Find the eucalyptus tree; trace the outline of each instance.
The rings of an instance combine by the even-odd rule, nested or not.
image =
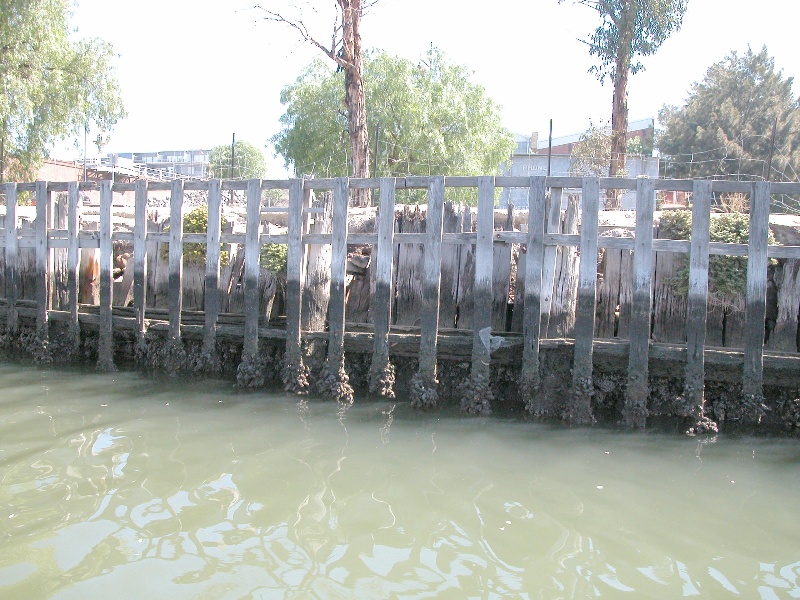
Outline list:
[[[350,145],[350,174],[355,177],[370,177],[369,159],[370,154],[363,74],[363,57],[361,33],[361,22],[364,10],[375,4],[379,0],[336,0],[336,7],[330,43],[321,41],[323,38],[310,32],[309,27],[301,13],[289,14],[292,9],[299,5],[283,6],[279,9],[272,7],[280,3],[276,1],[256,6],[266,13],[266,19],[284,24],[294,29],[303,41],[314,46],[336,65],[338,71],[343,73],[344,104],[347,121],[347,132]],[[368,197],[365,190],[356,190],[355,195],[359,204],[365,204]]]
[[[599,60],[590,70],[603,83],[608,77],[614,84],[611,121],[612,137],[609,176],[616,176],[624,171],[628,122],[627,91],[629,75],[635,74],[645,68],[640,58],[654,54],[671,34],[680,29],[688,0],[573,0],[596,11],[602,21],[588,40],[581,40],[588,45],[590,54]]]
[[[70,40],[69,5],[68,0],[4,0],[0,5],[0,148],[0,180],[32,178],[46,155],[48,147],[55,142],[95,127],[106,132],[125,115],[119,87],[114,72],[112,62],[114,57],[111,45],[99,39]]]
[[[471,72],[464,67],[450,62],[439,50],[433,48],[417,63],[379,51],[366,53],[364,64],[365,97],[369,130],[378,134],[375,146],[375,176],[436,175],[481,175],[497,173],[514,148],[513,136],[500,123],[500,108],[487,94],[483,87],[470,81]],[[342,75],[317,59],[307,67],[297,80],[283,89],[280,99],[287,109],[281,118],[282,130],[272,138],[277,152],[296,172],[328,177],[346,175],[348,167],[345,157],[348,149],[347,116],[341,109],[339,92]]]

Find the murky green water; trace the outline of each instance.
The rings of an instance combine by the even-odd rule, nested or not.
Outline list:
[[[530,423],[413,412],[405,404],[358,403],[341,416],[334,404],[263,393],[237,395],[227,382],[156,382],[128,373],[111,376],[0,365],[0,598],[475,598],[700,597],[800,598],[800,444],[795,440],[720,437],[714,444],[658,433],[626,434],[597,430],[563,430]]]

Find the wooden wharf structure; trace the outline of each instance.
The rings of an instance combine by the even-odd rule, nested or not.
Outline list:
[[[800,387],[800,356],[797,351],[764,351],[769,259],[800,260],[800,246],[769,245],[770,198],[776,194],[800,194],[800,183],[787,183],[556,177],[483,177],[356,178],[112,183],[44,182],[4,184],[6,215],[0,237],[4,259],[2,311],[7,341],[19,335],[23,318],[34,323],[40,359],[46,361],[51,322],[64,322],[73,347],[79,346],[82,328],[96,330],[98,369],[114,370],[115,331],[134,332],[138,349],[146,350],[148,332],[163,331],[166,337],[165,369],[178,371],[185,362],[184,340],[201,338],[206,367],[218,368],[217,343],[219,335],[236,335],[243,340],[237,381],[244,386],[259,385],[260,340],[273,339],[285,344],[281,375],[286,389],[300,394],[310,390],[304,343],[327,340],[325,366],[315,376],[319,389],[342,401],[353,399],[343,357],[347,348],[370,354],[369,387],[374,393],[392,397],[394,377],[393,356],[415,356],[419,366],[409,386],[412,403],[423,408],[437,404],[437,363],[444,358],[470,361],[470,375],[462,389],[462,406],[467,412],[488,413],[492,402],[491,369],[499,360],[519,369],[519,392],[531,414],[548,414],[539,400],[543,384],[542,354],[547,348],[572,347],[570,392],[559,415],[574,425],[593,423],[592,401],[597,354],[627,361],[621,421],[632,428],[646,425],[653,361],[676,361],[684,366],[678,415],[701,422],[704,412],[704,389],[710,373],[718,365],[740,368],[742,412],[758,420],[764,402],[765,364],[777,374],[778,384]],[[733,351],[710,347],[706,339],[709,304],[709,256],[747,256],[743,349]],[[652,339],[654,316],[654,258],[658,252],[689,256],[684,343],[659,343]],[[631,251],[629,312],[626,318],[627,339],[597,337],[598,251]],[[472,247],[472,334],[455,336],[439,319],[443,310],[442,255],[448,247]],[[578,249],[579,261],[573,340],[553,339],[548,332],[558,247]],[[397,249],[408,243],[424,247],[418,326],[392,326],[393,305],[397,295]],[[285,327],[265,323],[259,301],[259,257],[264,244],[286,244]],[[513,243],[524,249],[525,260],[518,263],[514,320],[521,326],[518,332],[499,331],[493,318],[498,299],[492,287],[495,250]],[[349,324],[346,311],[348,245],[372,245],[371,325]],[[709,227],[713,196],[719,193],[743,193],[750,198],[749,244],[710,242]],[[325,327],[303,329],[304,288],[309,269],[309,247],[329,245],[329,295]],[[653,239],[656,192],[663,190],[692,193],[691,240]],[[634,190],[636,197],[634,238],[599,236],[601,190]],[[243,320],[220,311],[220,244],[243,245]],[[184,248],[188,244],[206,244],[204,311],[184,311],[182,299]],[[527,187],[529,202],[527,231],[494,230],[495,191],[503,187]],[[169,243],[168,310],[147,306],[148,243]],[[443,232],[445,193],[449,187],[477,189],[476,226],[459,232]],[[425,189],[428,201],[423,233],[396,232],[395,212],[396,192],[409,189]],[[356,188],[378,189],[379,206],[374,232],[348,232],[349,196]],[[125,307],[113,296],[114,243],[133,243],[132,301]],[[82,249],[97,249],[99,257],[99,304],[95,307],[78,304]],[[208,193],[208,232],[184,233],[184,195],[192,190]],[[230,190],[246,193],[245,233],[223,233],[221,213],[223,195]],[[148,192],[169,191],[170,231],[147,231]],[[26,247],[35,251],[35,301],[20,298],[19,254]],[[65,249],[67,310],[53,308],[53,250]],[[568,189],[580,189],[580,232],[562,233],[562,197]],[[332,192],[332,228],[329,233],[312,233],[309,223],[324,210],[312,206],[312,192]],[[114,231],[114,194],[134,193],[134,230]],[[99,228],[93,232],[81,229],[81,193],[99,190]],[[17,198],[23,192],[35,197],[36,217],[32,231],[20,228]],[[286,212],[287,233],[275,234],[261,230],[263,214]],[[262,206],[262,192],[272,189],[288,190],[288,207]],[[53,194],[67,194],[65,226],[55,227]],[[797,322],[798,301],[795,295],[793,310]]]

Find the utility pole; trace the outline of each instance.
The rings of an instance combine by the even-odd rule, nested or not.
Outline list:
[[[235,155],[235,133],[233,133],[232,136],[231,152],[230,171],[230,178],[233,179],[234,167],[235,161],[234,163]]]
[[[547,175],[547,177],[550,177],[551,173],[552,144],[553,120],[554,119],[550,119],[549,126],[549,133],[548,152]]]

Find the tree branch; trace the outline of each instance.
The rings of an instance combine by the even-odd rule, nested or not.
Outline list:
[[[311,44],[316,47],[343,69],[349,70],[353,68],[353,64],[339,56],[336,51],[337,43],[337,35],[341,28],[341,24],[335,23],[331,41],[331,47],[327,48],[309,33],[303,21],[287,18],[281,14],[268,9],[258,4],[253,7],[259,9],[268,15],[263,19],[266,20],[282,23],[294,29],[304,41]]]

